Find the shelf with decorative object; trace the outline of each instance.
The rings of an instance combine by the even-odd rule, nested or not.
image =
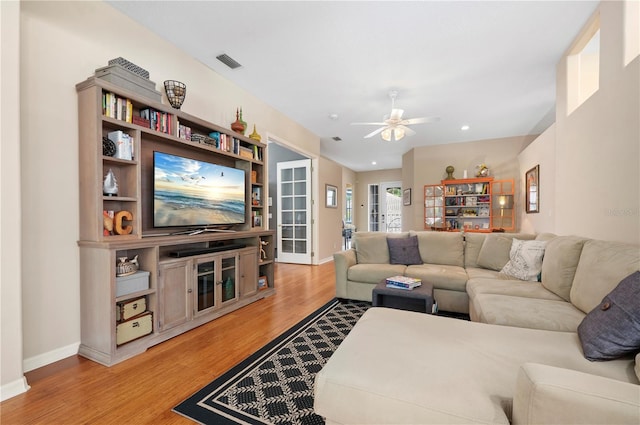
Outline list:
[[[502,210],[496,208],[498,199],[493,199],[497,193],[504,197],[499,199],[504,202],[505,196],[510,195],[511,200],[509,217],[513,218],[513,180],[495,180],[491,177],[480,177],[480,178],[444,180],[438,185],[424,185],[424,192],[425,205],[424,210],[424,221],[425,229],[432,230],[480,232],[489,232],[499,228],[503,230],[514,230],[514,222],[510,222],[511,226],[499,226],[507,224],[506,220],[499,223],[495,218],[496,213],[502,212],[504,218],[506,207],[503,203]],[[494,194],[494,190],[500,191]]]
[[[266,180],[266,144],[199,118],[93,76],[77,85],[79,121],[80,217],[81,330],[80,355],[106,365],[112,365],[143,352],[149,347],[274,293],[273,234],[262,220],[267,189]],[[220,218],[213,226],[192,228],[187,225],[172,227],[156,227],[154,209],[158,167],[153,164],[164,156],[196,161],[223,170],[222,174],[244,176],[244,181],[236,186],[243,187],[242,206],[220,217],[238,217],[227,225]],[[123,305],[144,299],[145,314],[138,325],[124,324],[118,313]],[[138,259],[139,269],[134,276],[121,276],[117,270],[118,260],[125,257]],[[201,274],[202,280],[217,279],[215,288],[198,288],[198,265],[201,269],[213,265],[213,274]],[[118,292],[121,284],[138,279],[143,285],[126,294]],[[185,252],[196,249],[204,253],[177,258],[171,252]],[[262,240],[272,241],[266,249],[270,259],[261,258]],[[130,325],[145,327],[141,334],[128,334]],[[194,188],[200,183],[185,175],[179,177]],[[252,192],[259,192],[260,203],[253,205]],[[262,278],[270,284],[264,289],[258,289]],[[207,293],[205,299],[198,299],[199,292]],[[255,222],[256,211],[261,218]]]

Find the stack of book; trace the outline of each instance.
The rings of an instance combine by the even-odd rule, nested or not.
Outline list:
[[[420,279],[403,276],[394,276],[386,279],[386,286],[389,288],[400,289],[411,290],[421,285],[421,281]]]

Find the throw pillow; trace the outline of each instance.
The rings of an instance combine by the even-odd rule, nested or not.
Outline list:
[[[538,281],[538,277],[542,269],[542,262],[547,241],[525,240],[513,239],[510,252],[510,259],[500,271],[503,273],[521,280],[530,281]]]
[[[622,280],[613,291],[604,297],[601,303],[588,313],[578,327],[578,334],[582,345],[585,358],[592,361],[616,359],[625,355],[640,351],[640,271],[636,271]]]
[[[422,260],[420,254],[418,246],[418,240],[417,236],[411,236],[407,238],[387,238],[387,242],[389,251],[390,263],[393,264],[398,264],[409,265],[422,264]]]

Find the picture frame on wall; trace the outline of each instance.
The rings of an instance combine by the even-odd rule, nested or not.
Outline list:
[[[326,195],[326,207],[329,208],[337,208],[338,191],[338,187],[328,184],[325,185],[326,189],[325,191]]]
[[[527,171],[525,175],[525,197],[526,213],[540,213],[540,199],[539,170],[539,165],[536,166]]]
[[[408,188],[403,191],[403,205],[407,206],[411,205],[411,188]]]

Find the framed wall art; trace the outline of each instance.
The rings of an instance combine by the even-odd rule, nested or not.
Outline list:
[[[411,205],[411,188],[410,188],[403,190],[403,205],[407,206]]]
[[[540,202],[539,169],[539,165],[536,166],[527,171],[525,175],[525,197],[526,213],[539,213],[540,209]]]

